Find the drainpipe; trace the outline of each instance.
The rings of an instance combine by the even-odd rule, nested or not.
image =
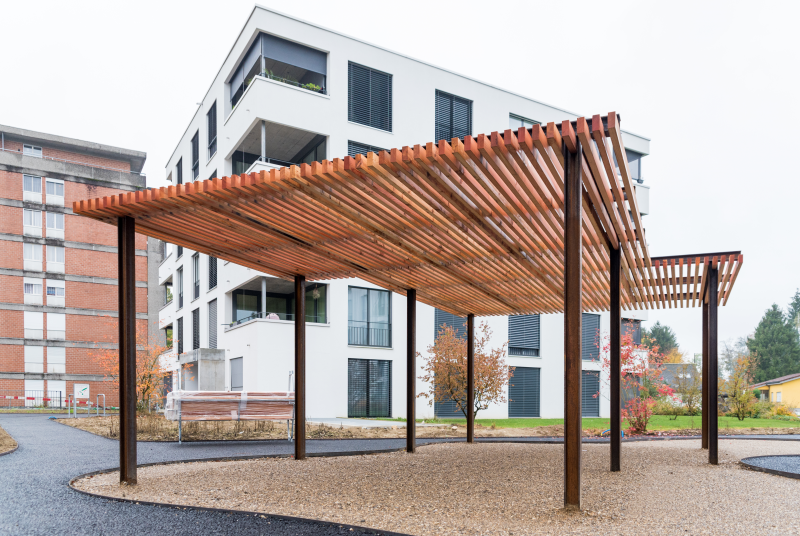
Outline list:
[[[266,127],[265,122],[263,119],[261,122],[261,160],[266,163]]]
[[[265,318],[267,313],[266,308],[266,303],[267,285],[266,278],[262,276],[261,283],[261,303],[262,317]]]

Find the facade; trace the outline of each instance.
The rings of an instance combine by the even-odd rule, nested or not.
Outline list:
[[[757,389],[761,391],[761,400],[767,400],[774,403],[783,403],[792,408],[798,413],[800,413],[800,373],[796,373],[752,385],[752,389]]]
[[[281,14],[256,5],[165,167],[168,180],[175,184],[353,155],[363,152],[577,118],[577,115]],[[292,385],[294,301],[293,284],[252,270],[165,243],[158,279],[166,297],[158,319],[175,348],[175,380],[181,388],[258,391],[284,390]],[[405,413],[405,298],[358,279],[307,283],[307,414],[311,417],[403,417]],[[508,365],[516,368],[506,401],[480,413],[485,418],[563,416],[563,314],[476,318],[476,326],[487,321],[493,332],[492,347],[509,341]],[[608,314],[585,314],[584,321],[585,386],[584,413],[588,416],[608,416],[606,382],[600,376],[599,347],[610,326]],[[420,367],[443,322],[465,331],[464,320],[419,303],[417,310],[417,350],[422,353]],[[641,160],[649,151],[649,139],[627,132],[623,135],[642,213],[648,213],[649,190],[641,181]],[[422,397],[418,400],[418,417],[456,416],[451,403],[432,406]],[[633,310],[627,315],[634,330],[647,313]],[[418,382],[420,393],[429,387]]]
[[[71,207],[75,200],[144,189],[146,179],[141,173],[147,153],[0,125],[0,247],[3,253],[0,257],[0,390],[7,396],[29,396],[38,398],[27,405],[39,404],[42,398],[52,398],[50,405],[65,404],[66,396],[79,391],[79,400],[95,402],[98,394],[104,394],[108,405],[117,405],[117,394],[98,365],[98,348],[116,348],[117,286],[117,228],[73,214]],[[136,247],[137,329],[147,330],[147,237],[137,235]]]

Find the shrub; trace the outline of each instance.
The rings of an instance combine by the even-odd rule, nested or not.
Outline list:
[[[783,416],[797,418],[797,416],[793,409],[788,407],[785,403],[777,403],[772,406],[770,418],[773,418],[777,416]]]

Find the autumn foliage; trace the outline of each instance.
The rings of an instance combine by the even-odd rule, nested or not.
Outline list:
[[[450,326],[443,324],[440,329],[435,343],[428,347],[428,354],[423,368],[424,374],[419,378],[430,386],[429,391],[418,395],[429,399],[429,404],[454,401],[458,410],[467,418],[467,342],[465,338],[458,337],[455,329]],[[513,373],[513,369],[508,368],[505,361],[505,342],[501,347],[492,349],[488,346],[492,332],[486,323],[482,322],[476,330],[474,354],[475,417],[480,410],[487,409],[491,403],[505,402],[504,389]]]
[[[149,341],[147,331],[137,330],[136,388],[137,396],[137,409],[142,410],[147,409],[149,400],[160,397],[165,377],[171,372],[165,367],[166,359],[165,354],[172,349],[168,346],[160,345],[155,341]],[[100,368],[116,390],[119,390],[119,350],[115,348],[99,348],[94,350],[94,356]],[[112,334],[118,331],[118,322],[116,318],[108,317],[107,321]],[[116,343],[116,338],[108,343]]]

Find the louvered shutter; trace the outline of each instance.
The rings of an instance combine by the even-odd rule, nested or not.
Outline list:
[[[183,318],[179,318],[177,321],[177,350],[178,354],[183,354]]]
[[[209,290],[215,288],[217,285],[217,258],[209,256]]]
[[[200,342],[199,309],[192,310],[192,318],[193,340],[192,349],[200,349]]]
[[[536,418],[540,417],[540,369],[531,367],[514,367],[513,374],[509,381],[508,395],[509,399],[508,418]]]
[[[599,392],[600,388],[599,375],[599,371],[592,371],[584,370],[582,373],[582,417],[599,417],[600,397]]]
[[[361,154],[365,155],[369,152],[378,153],[385,150],[381,148],[357,142],[352,141],[348,141],[348,155],[354,158],[357,154]]]
[[[466,324],[466,319],[438,309],[435,309],[435,336],[437,339],[443,324],[451,327],[455,330],[458,337],[466,339],[467,337]]]
[[[348,120],[357,123],[392,132],[392,75],[350,62],[348,68]]]
[[[472,101],[453,96],[452,129],[452,133],[451,137],[463,138],[464,136],[471,135],[472,129]]]
[[[348,359],[348,417],[352,418],[367,417],[373,417],[391,418],[391,361],[381,360]]]
[[[538,315],[517,315],[509,316],[509,355],[520,356],[539,356],[540,340],[540,316]]]
[[[436,93],[435,110],[435,138],[437,141],[443,139],[449,141],[455,137],[463,138],[464,136],[471,135],[472,129],[472,101],[437,90]]]
[[[450,141],[452,137],[451,120],[452,97],[448,95],[438,91],[436,92],[435,111],[435,141],[443,139]]]
[[[600,333],[599,335],[600,321],[600,315],[588,313],[582,313],[582,360],[597,360],[599,357]]]
[[[209,302],[208,309],[209,346],[212,350],[217,348],[217,300],[215,299]]]

